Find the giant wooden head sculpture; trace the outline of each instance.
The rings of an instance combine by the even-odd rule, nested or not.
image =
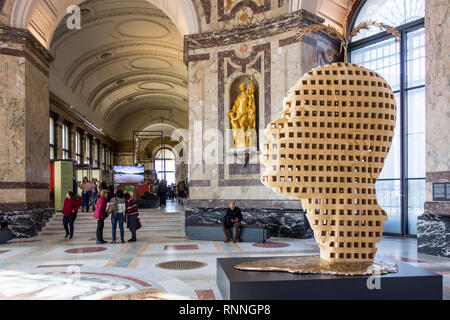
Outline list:
[[[308,219],[320,248],[320,257],[328,261],[339,262],[372,261],[377,250],[375,245],[381,238],[384,229],[383,222],[388,219],[386,214],[377,203],[376,197],[375,184],[382,169],[393,139],[396,120],[396,105],[393,92],[387,82],[378,74],[362,67],[347,63],[334,63],[334,64],[316,68],[304,75],[288,93],[281,117],[270,123],[266,130],[267,139],[263,153],[265,169],[261,182],[280,194],[301,199]]]

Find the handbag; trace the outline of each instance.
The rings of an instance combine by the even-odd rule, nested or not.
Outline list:
[[[114,203],[110,202],[107,207],[106,212],[109,216],[109,214],[113,214],[114,213],[116,208],[117,200],[118,199],[114,198],[116,203]]]
[[[137,230],[141,229],[142,225],[139,218],[137,218],[136,225],[136,230]]]

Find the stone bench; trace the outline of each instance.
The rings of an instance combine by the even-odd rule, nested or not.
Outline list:
[[[192,240],[200,240],[221,241],[225,241],[225,236],[223,232],[221,224],[213,224],[209,225],[201,224],[196,225],[186,225],[185,230],[187,238],[188,237]],[[239,237],[241,242],[266,242],[266,240],[270,238],[270,230],[266,226],[252,225],[242,225],[240,229]],[[231,237],[233,237],[234,230],[230,227],[229,232]]]

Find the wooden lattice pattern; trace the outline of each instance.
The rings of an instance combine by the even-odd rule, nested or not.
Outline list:
[[[377,249],[375,245],[381,238],[384,229],[383,222],[388,219],[386,214],[377,203],[375,185],[393,140],[396,117],[396,105],[393,92],[387,82],[375,72],[353,64],[343,63],[333,64],[316,68],[303,76],[289,92],[285,100],[281,117],[270,123],[266,130],[267,139],[263,152],[265,171],[262,177],[262,182],[279,194],[301,199],[303,206],[307,211],[307,217],[319,245],[321,258],[330,261],[373,261]]]

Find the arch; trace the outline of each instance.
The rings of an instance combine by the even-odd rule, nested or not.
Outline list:
[[[71,5],[78,5],[86,0],[59,0],[55,2],[34,0],[15,0],[11,15],[10,26],[27,29],[48,49],[50,46],[53,35],[59,23],[65,17],[67,8]],[[182,36],[189,34],[200,33],[197,13],[192,0],[177,1],[155,0],[145,0],[154,5],[164,12],[172,21],[176,26]]]

